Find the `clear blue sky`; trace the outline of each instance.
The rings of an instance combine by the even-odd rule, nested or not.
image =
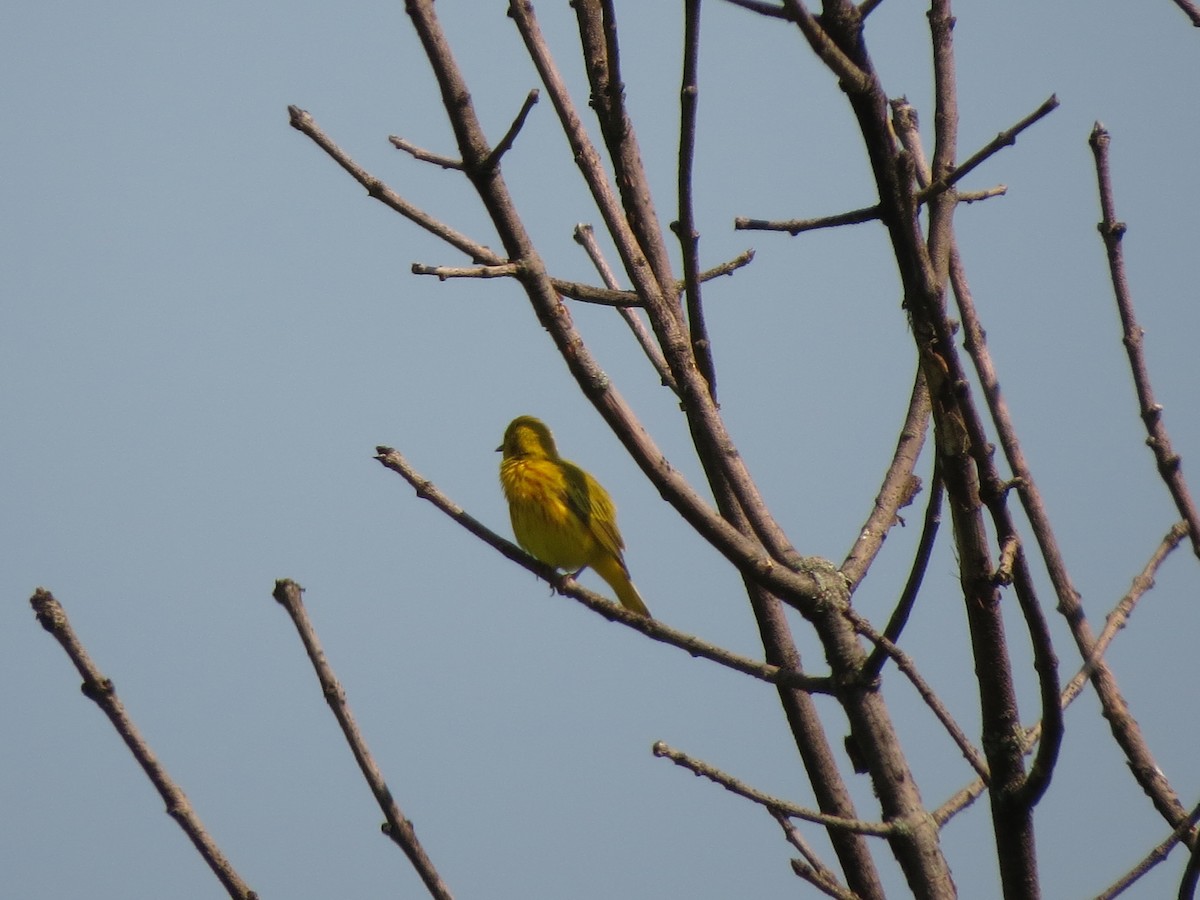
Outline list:
[[[800,804],[812,801],[770,689],[599,620],[471,538],[372,460],[375,444],[390,444],[476,516],[507,534],[493,450],[513,415],[533,412],[552,424],[564,453],[595,472],[617,499],[635,581],[661,619],[747,654],[758,646],[737,579],[657,496],[577,390],[516,287],[495,281],[442,283],[409,275],[410,263],[463,264],[466,260],[375,203],[287,121],[286,104],[303,106],[349,153],[407,197],[483,243],[499,244],[460,176],[413,161],[386,143],[389,133],[453,154],[436,89],[400,3],[88,4],[14,3],[0,14],[0,167],[5,215],[0,220],[0,662],[4,763],[0,770],[0,894],[25,898],[218,897],[222,894],[26,602],[38,584],[53,590],[150,742],[242,875],[266,898],[417,897],[422,889],[402,856],[377,831],[381,819],[328,712],[287,618],[269,596],[276,577],[299,580],[327,651],[396,797],[459,898],[809,896],[788,869],[789,848],[763,811],[650,755],[659,738]],[[1200,37],[1171,3],[1022,2],[958,8],[962,157],[1057,93],[1063,106],[969,178],[966,189],[1006,183],[1009,195],[957,211],[961,248],[1009,402],[1089,614],[1097,627],[1176,517],[1144,445],[1095,224],[1099,214],[1087,135],[1097,118],[1108,126],[1130,272],[1158,393],[1187,474],[1200,478],[1196,298]],[[873,224],[798,237],[732,232],[734,216],[808,217],[871,204],[865,161],[843,98],[792,29],[710,0],[703,28],[698,211],[706,267],[754,246],[754,265],[706,292],[725,416],[774,509],[801,551],[841,559],[871,507],[909,392],[913,356],[885,241]],[[1087,897],[1104,887],[1167,833],[1127,774],[1088,693],[1069,711],[1063,760],[1037,818],[1047,896]],[[1176,554],[1112,651],[1115,670],[1164,770],[1187,804],[1200,792],[1195,691],[1196,559]],[[505,176],[555,275],[595,280],[570,231],[593,213],[547,102],[540,104],[505,162]],[[660,202],[672,208],[680,31],[678,4],[620,3],[627,92]],[[498,139],[537,78],[500,1],[438,3],[486,128]],[[972,736],[979,726],[953,558],[943,539],[905,644]],[[679,469],[695,477],[682,420],[611,309],[575,311],[589,345]],[[905,94],[932,123],[924,6],[889,0],[872,17],[867,35],[890,96]],[[925,799],[934,806],[970,780],[969,770],[904,684],[887,685]],[[998,896],[983,803],[950,824],[944,840],[963,897]],[[918,536],[913,526],[894,533],[856,603],[870,617],[885,618]],[[582,106],[569,9],[563,1],[538,10]],[[1179,852],[1130,897],[1166,897],[1183,867]],[[1022,632],[1013,630],[1027,723],[1037,710]],[[1077,668],[1072,646],[1055,618],[1064,680]],[[852,781],[862,815],[876,815],[867,782]],[[832,704],[822,704],[835,743],[845,730]],[[884,875],[901,895],[899,874],[881,848]],[[810,669],[821,670],[819,650],[801,633]]]

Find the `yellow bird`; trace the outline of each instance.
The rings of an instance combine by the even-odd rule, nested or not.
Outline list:
[[[548,426],[532,416],[520,416],[508,424],[501,447],[500,482],[509,505],[513,532],[520,546],[546,565],[576,573],[590,567],[611,586],[624,607],[648,618],[650,613],[632,583],[623,556],[624,543],[616,524],[616,508],[608,492],[587,471],[560,457]]]

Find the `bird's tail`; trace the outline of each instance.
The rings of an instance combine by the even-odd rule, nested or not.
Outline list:
[[[592,567],[610,586],[615,592],[619,601],[626,609],[648,618],[653,618],[640,595],[630,579],[628,572],[622,561],[616,558],[612,558]]]

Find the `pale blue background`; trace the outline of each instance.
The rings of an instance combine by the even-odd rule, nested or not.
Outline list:
[[[0,895],[27,898],[217,897],[224,895],[27,606],[35,585],[51,588],[164,763],[243,876],[264,898],[421,897],[405,858],[377,833],[381,819],[325,706],[289,621],[269,596],[276,577],[299,580],[331,661],[398,800],[459,898],[813,896],[788,870],[789,847],[763,811],[650,755],[659,738],[797,803],[812,800],[770,689],[602,622],[475,541],[371,459],[376,443],[391,444],[480,519],[507,533],[493,450],[512,415],[535,412],[553,425],[564,453],[590,468],[617,497],[633,575],[661,619],[751,655],[758,644],[735,577],[657,496],[578,392],[514,284],[414,278],[410,263],[463,265],[463,258],[378,205],[286,121],[286,104],[301,105],[365,166],[417,203],[480,241],[499,246],[461,176],[415,162],[387,145],[391,132],[443,153],[455,152],[433,82],[400,3],[94,4],[10,3],[1,14],[0,430],[0,663],[4,756],[0,779]],[[1096,118],[1107,123],[1132,283],[1167,424],[1193,478],[1200,452],[1196,398],[1199,35],[1169,1],[959,4],[962,158],[1057,91],[1063,107],[966,180],[965,189],[1007,183],[1009,196],[958,210],[962,252],[1017,426],[1096,628],[1176,516],[1145,449],[1095,223],[1099,216],[1088,134]],[[800,237],[732,232],[733,216],[811,217],[871,203],[866,164],[843,97],[791,28],[711,1],[705,8],[698,202],[705,267],[755,246],[754,265],[706,289],[726,420],[777,513],[801,551],[841,559],[870,508],[911,387],[912,351],[882,230],[873,224]],[[1062,762],[1037,818],[1047,896],[1091,897],[1167,833],[1129,777],[1088,692],[1070,712]],[[1200,791],[1195,684],[1196,560],[1181,549],[1112,651],[1113,665],[1163,768],[1188,805]],[[595,280],[569,233],[576,221],[596,222],[548,103],[539,104],[505,164],[505,176],[555,275]],[[673,207],[680,4],[621,3],[625,82],[659,201]],[[498,140],[536,78],[501,2],[438,3],[486,128]],[[904,643],[972,736],[979,728],[953,557],[943,539]],[[588,343],[678,467],[695,477],[681,417],[611,310],[572,307]],[[932,123],[924,6],[893,0],[874,13],[867,33],[890,96],[906,94]],[[887,692],[926,800],[935,806],[971,779],[967,768],[905,684],[891,677]],[[983,803],[949,825],[944,840],[963,897],[999,895]],[[855,602],[882,621],[910,560],[921,512],[913,507]],[[584,105],[570,11],[565,2],[538,6],[560,62]],[[1172,896],[1183,862],[1178,851],[1130,897]],[[1012,617],[1026,722],[1038,715],[1024,637]],[[1064,680],[1076,671],[1074,649],[1054,616]],[[864,817],[877,814],[865,779],[851,781]],[[845,729],[831,702],[820,701],[836,743]],[[881,847],[884,876],[901,896],[901,877]],[[809,668],[821,671],[820,652],[802,632]]]

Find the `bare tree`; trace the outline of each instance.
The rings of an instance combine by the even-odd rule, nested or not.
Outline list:
[[[507,11],[541,80],[499,139],[487,135],[431,0],[407,0],[406,9],[432,68],[457,146],[452,156],[395,136],[391,143],[423,162],[462,173],[479,197],[503,249],[494,250],[420,209],[355,162],[304,109],[289,107],[291,122],[377,199],[466,257],[466,265],[415,264],[413,273],[440,278],[513,279],[521,288],[577,384],[663,499],[739,574],[762,643],[762,659],[749,658],[625,609],[543,565],[471,516],[390,447],[378,447],[378,460],[488,545],[602,616],[660,642],[757,679],[774,689],[816,802],[813,809],[773,795],[661,741],[653,752],[760,805],[799,855],[791,862],[796,875],[829,897],[883,898],[879,853],[891,854],[915,897],[957,896],[941,829],[979,797],[986,796],[1004,897],[1040,897],[1034,815],[1052,780],[1064,736],[1064,709],[1090,684],[1133,778],[1163,820],[1163,833],[1103,896],[1116,896],[1179,843],[1194,852],[1200,808],[1187,808],[1160,769],[1104,655],[1166,556],[1185,539],[1200,558],[1200,521],[1153,393],[1120,250],[1122,233],[1108,167],[1109,134],[1098,124],[1092,135],[1102,212],[1100,224],[1147,439],[1179,516],[1098,633],[1085,613],[1003,394],[957,244],[953,219],[958,205],[999,196],[1003,187],[963,191],[958,185],[1058,106],[1053,96],[980,148],[959,148],[952,4],[933,0],[927,13],[935,90],[932,145],[922,144],[915,105],[888,93],[870,53],[865,26],[879,3],[827,0],[816,15],[801,1],[728,0],[799,34],[846,98],[870,163],[872,204],[833,215],[785,220],[737,219],[736,229],[801,233],[872,221],[885,230],[909,325],[894,336],[911,348],[912,370],[889,375],[912,383],[899,434],[866,518],[839,564],[794,548],[728,431],[718,396],[720,347],[706,325],[704,286],[751,263],[752,254],[703,264],[693,198],[705,185],[695,177],[701,1],[685,0],[675,198],[666,210],[655,205],[621,73],[620,37],[614,0],[572,0],[600,145],[593,140],[580,99],[571,95],[528,0],[513,0]],[[579,226],[575,236],[598,270],[598,285],[561,278],[534,241],[504,178],[505,154],[519,151],[522,126],[543,97],[552,106],[616,260],[607,260],[592,226]],[[979,735],[967,734],[902,645],[946,508],[978,692]],[[588,349],[571,318],[575,304],[609,305],[623,316],[662,384],[679,402],[706,485],[693,485],[671,463]],[[923,795],[881,687],[894,679],[908,684],[931,710],[965,762],[962,789],[937,806]],[[296,621],[327,696],[387,817],[386,831],[407,853],[434,897],[450,894],[367,752],[303,612],[297,585],[281,581],[276,596]],[[887,622],[871,622],[852,603],[902,510],[919,498],[924,504],[917,552]],[[1029,642],[1038,681],[1038,710],[1021,722],[1012,641]],[[835,700],[848,731],[843,755],[830,731],[840,727],[818,713],[816,695]],[[855,772],[867,775],[879,806],[860,810],[848,785]],[[798,620],[820,642],[823,660],[802,660],[793,626]],[[45,593],[34,598],[44,625],[61,633],[65,618]],[[1052,607],[1066,622],[1075,646],[1055,646],[1048,618]],[[810,829],[822,829],[835,858],[821,859]],[[1021,629],[1014,637],[1002,611],[1015,602]],[[232,896],[253,896],[235,876],[222,877]],[[916,470],[927,444],[932,475],[923,482]],[[1191,896],[1197,872],[1189,865],[1179,895]],[[1064,685],[1059,658],[1076,671]]]

